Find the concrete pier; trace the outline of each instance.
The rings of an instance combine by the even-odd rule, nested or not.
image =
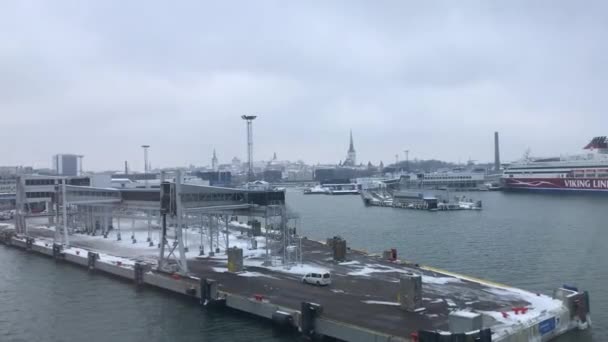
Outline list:
[[[225,306],[272,320],[276,324],[293,328],[308,336],[327,336],[346,341],[442,341],[446,338],[461,341],[504,341],[511,342],[529,340],[547,341],[570,330],[583,326],[587,321],[589,311],[588,294],[570,289],[558,289],[554,298],[402,261],[388,261],[354,250],[348,251],[343,262],[333,261],[334,250],[325,244],[309,240],[303,241],[307,264],[332,270],[332,285],[324,287],[301,284],[299,271],[307,272],[305,267],[294,265],[290,268],[253,266],[245,263],[242,272],[227,272],[226,261],[216,258],[188,259],[190,273],[186,276],[156,271],[152,263],[122,256],[128,251],[117,248],[110,254],[98,245],[94,249],[79,244],[79,240],[72,235],[72,247],[68,248],[53,244],[53,240],[32,228],[32,236],[17,236],[12,229],[0,229],[0,242],[19,248],[84,267],[96,272],[105,273],[132,280],[135,285],[157,287],[192,298],[206,307]],[[242,257],[238,251],[232,258]]]

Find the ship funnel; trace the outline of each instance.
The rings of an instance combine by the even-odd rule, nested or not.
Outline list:
[[[500,158],[499,139],[499,134],[500,133],[496,132],[494,134],[494,141],[495,155],[494,168],[496,172],[500,171]]]

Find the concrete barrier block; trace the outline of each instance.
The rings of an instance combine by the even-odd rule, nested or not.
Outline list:
[[[33,245],[32,247],[32,251],[42,254],[48,255],[49,256],[53,256],[53,253],[52,248],[37,245]]]
[[[226,299],[226,306],[239,310],[254,314],[268,319],[272,319],[273,313],[279,309],[276,305],[239,296],[229,295]]]
[[[454,311],[449,313],[448,319],[449,321],[449,328],[450,332],[455,333],[462,333],[479,330],[482,328],[482,318],[481,314],[473,312],[467,311]]]
[[[407,311],[413,312],[422,307],[422,280],[421,275],[409,272],[402,274],[400,279],[399,298],[401,308]]]
[[[331,320],[321,318],[317,318],[315,324],[315,329],[316,333],[326,336],[332,337],[343,341],[362,342],[372,341],[377,342],[405,342],[410,340],[401,337],[382,334],[377,332],[372,331],[359,328],[359,327]]]
[[[71,254],[66,253],[64,259],[65,260],[69,262],[83,266],[88,266],[88,259],[85,254],[85,256],[79,256]]]
[[[194,288],[196,291],[196,287],[195,283],[187,280],[185,278],[177,279],[172,278],[165,275],[152,272],[146,272],[143,276],[144,283],[153,286],[163,289],[182,294],[186,294],[200,299],[200,294],[198,290],[193,294],[187,292]]]
[[[11,240],[11,244],[14,246],[24,249],[26,248],[26,242],[22,240],[16,238],[12,238]]]
[[[100,271],[115,275],[121,277],[129,279],[133,279],[134,273],[133,269],[123,267],[106,263],[104,262],[97,262],[96,265],[96,269]]]

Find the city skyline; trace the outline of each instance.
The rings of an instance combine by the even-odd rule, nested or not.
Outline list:
[[[490,157],[486,160],[477,160],[470,158],[460,158],[457,160],[446,160],[435,158],[427,158],[414,156],[410,158],[409,150],[400,151],[405,155],[400,155],[399,151],[393,155],[393,160],[378,160],[370,159],[365,161],[356,159],[356,151],[353,140],[352,130],[350,130],[349,141],[345,158],[336,161],[320,162],[312,162],[300,159],[287,157],[281,159],[295,164],[301,162],[309,166],[318,166],[316,165],[328,166],[332,165],[337,166],[353,167],[364,166],[371,162],[375,167],[381,164],[388,166],[398,163],[404,162],[407,158],[412,161],[435,160],[460,165],[465,165],[470,162],[477,164],[492,164]],[[211,156],[209,161],[198,164],[187,162],[183,164],[169,165],[153,165],[149,160],[149,170],[153,170],[177,168],[205,168],[213,170],[218,170],[227,166],[234,165],[234,162],[237,158],[243,166],[247,164],[246,157],[233,156],[222,160],[218,155],[216,148],[212,148]],[[57,155],[53,155],[53,161],[49,164],[15,164],[11,166],[24,167],[32,167],[35,169],[55,169],[54,159]],[[132,173],[140,173],[145,171],[143,162],[139,165],[138,159],[137,161],[126,160]],[[89,168],[82,168],[84,172],[120,171],[122,168],[112,168],[109,164],[99,169]],[[263,156],[257,159],[254,159],[254,163],[267,163],[277,160],[277,152],[272,152],[272,157]],[[504,163],[514,162],[530,152],[529,148],[516,160],[505,161]],[[77,155],[81,159],[79,169],[83,164],[82,159],[86,157],[85,155]],[[353,164],[348,161],[352,158],[357,161]],[[72,153],[59,153],[67,155],[76,155]],[[492,154],[492,159],[496,156]],[[141,170],[137,167],[141,166]]]
[[[284,162],[288,162],[292,164],[302,163],[307,166],[325,166],[348,167],[367,167],[370,162],[374,166],[384,165],[389,166],[406,160],[409,156],[409,150],[403,152],[408,154],[405,159],[399,159],[385,164],[383,160],[377,161],[369,160],[365,162],[357,160],[352,131],[350,129],[348,147],[346,157],[337,161],[322,163],[320,162],[312,163],[299,159],[284,158],[279,161]],[[217,151],[213,148],[211,160],[208,164],[204,164],[196,165],[191,163],[182,165],[158,165],[153,168],[150,162],[148,162],[148,170],[153,170],[177,168],[192,169],[190,168],[205,169],[209,169],[214,171],[235,169],[235,159],[240,163],[239,167],[243,167],[248,164],[247,161],[243,161],[235,155],[229,160],[223,161],[218,158]],[[121,169],[115,169],[108,167],[101,169],[95,169],[85,170],[81,169],[83,164],[81,160],[85,157],[84,155],[64,154],[79,158],[78,169],[84,172],[100,172],[115,171],[119,173]],[[267,159],[263,157],[257,160],[254,159],[254,165],[259,164],[255,168],[259,169],[261,163],[267,167],[278,161],[277,153],[273,152],[273,156]],[[58,170],[55,159],[58,155],[54,155],[51,167],[45,165],[41,166],[33,165],[17,165],[20,167],[33,167],[34,169],[45,170],[43,169]],[[456,162],[452,161],[445,161],[449,163],[465,165],[470,162],[478,162],[474,160],[469,159],[464,161],[460,160]],[[141,170],[129,168],[132,173],[139,173],[146,172],[145,167]],[[412,161],[419,160],[437,160],[435,159],[413,158]],[[132,165],[127,159],[124,165],[126,170],[127,165]],[[489,162],[482,161],[480,164],[489,164]],[[151,147],[148,145],[143,145],[147,149]],[[148,158],[146,153],[143,158]]]
[[[500,131],[502,160],[506,162],[520,158],[529,147],[538,156],[578,153],[589,138],[607,133],[598,128],[608,126],[607,101],[601,92],[606,88],[608,68],[603,61],[608,24],[603,18],[607,3],[579,6],[563,2],[536,4],[520,2],[478,4],[446,3],[442,5],[393,3],[388,7],[363,3],[293,3],[288,5],[239,3],[242,11],[232,11],[232,5],[186,1],[170,5],[152,2],[52,3],[38,1],[0,3],[0,18],[5,28],[0,34],[1,47],[0,109],[4,139],[16,142],[1,146],[2,164],[45,166],[53,153],[85,154],[84,169],[101,170],[128,160],[134,170],[144,168],[139,145],[151,144],[150,160],[153,165],[206,165],[214,147],[223,157],[246,159],[246,141],[240,115],[260,115],[254,126],[255,156],[271,156],[273,152],[311,163],[334,163],[344,158],[344,135],[350,129],[356,132],[358,160],[389,163],[405,149],[411,151],[411,158],[491,161],[493,157],[492,133]]]

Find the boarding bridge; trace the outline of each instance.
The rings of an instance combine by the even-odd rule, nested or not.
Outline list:
[[[17,203],[16,227],[17,233],[27,235],[27,219],[33,216],[43,216],[48,217],[48,226],[55,226],[55,239],[59,243],[69,247],[71,234],[75,232],[92,235],[102,235],[107,238],[115,231],[115,239],[121,240],[121,223],[134,226],[136,221],[147,221],[148,231],[152,231],[152,220],[161,224],[161,235],[157,242],[160,250],[159,267],[177,265],[180,273],[186,274],[188,270],[182,238],[182,230],[193,226],[199,226],[201,230],[201,240],[203,235],[211,241],[217,253],[220,234],[225,234],[228,241],[228,224],[233,216],[247,216],[251,221],[255,218],[264,221],[271,229],[265,231],[266,240],[275,239],[282,244],[276,248],[283,253],[286,247],[293,244],[289,237],[283,238],[283,234],[294,234],[295,230],[286,229],[287,220],[297,217],[285,208],[285,192],[273,190],[255,190],[184,184],[180,182],[181,176],[179,170],[174,182],[163,181],[160,188],[128,189],[100,188],[73,184],[62,178],[27,178],[25,182],[19,182],[17,189]],[[48,213],[33,215],[27,210],[27,202],[46,201]],[[167,230],[173,231],[174,245],[167,244]],[[148,241],[152,247],[154,242],[149,233]],[[267,248],[268,258],[274,252]],[[257,235],[261,232],[258,221]],[[214,251],[207,251],[210,255]]]
[[[67,185],[65,187],[66,203],[71,205],[102,204],[118,204],[122,202],[121,194],[119,190],[110,188],[99,188],[80,186],[75,186]],[[60,191],[63,191],[60,185],[59,187]]]
[[[179,193],[181,205],[186,212],[214,212],[230,210],[235,211],[247,210],[272,205],[284,205],[285,201],[285,193],[282,191],[261,191],[205,186],[182,184]]]

